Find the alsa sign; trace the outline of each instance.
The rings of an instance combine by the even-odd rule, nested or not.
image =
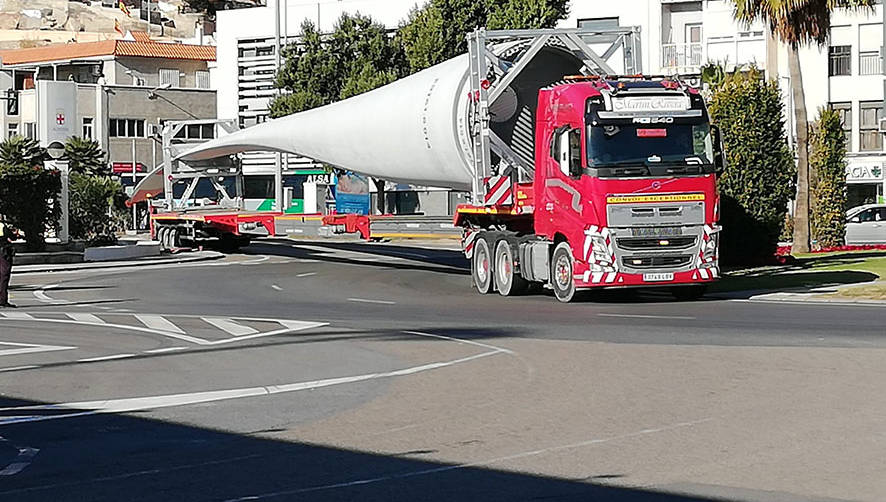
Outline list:
[[[846,169],[847,181],[880,181],[884,179],[884,170],[882,164],[849,164]]]

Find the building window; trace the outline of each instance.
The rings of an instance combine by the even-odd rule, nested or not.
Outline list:
[[[8,126],[7,137],[12,138],[10,137],[17,136],[19,133],[19,124],[17,123],[9,123]]]
[[[110,119],[108,131],[109,133],[109,137],[126,138],[145,138],[145,119]]]
[[[160,85],[169,85],[176,88],[180,86],[180,72],[176,69],[160,69],[159,71]]]
[[[202,89],[210,89],[210,73],[207,71],[196,71],[196,82],[197,88]]]
[[[91,117],[83,117],[82,122],[82,137],[88,139],[94,139],[93,134],[93,125],[94,119]]]
[[[883,23],[876,23],[874,24],[859,24],[858,29],[859,59],[859,75],[880,75],[882,72],[882,59],[880,53],[883,37]]]
[[[830,108],[838,113],[841,121],[842,126],[846,139],[846,145],[847,151],[851,149],[852,125],[852,104],[849,102],[840,102],[838,103],[830,103]]]
[[[842,76],[851,75],[851,45],[842,45],[838,46],[829,46],[829,76]]]
[[[36,124],[37,123],[29,122],[24,124],[24,134],[26,138],[31,139],[37,139]]]
[[[883,135],[879,132],[879,122],[883,115],[883,101],[876,101],[872,102],[860,102],[860,151],[882,151],[882,139]]]

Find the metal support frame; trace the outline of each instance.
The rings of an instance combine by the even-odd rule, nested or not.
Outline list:
[[[189,125],[206,125],[210,124],[227,133],[232,133],[239,129],[235,120],[201,120],[169,121],[164,124],[161,133],[161,138],[163,157],[163,173],[166,210],[173,211],[179,209],[186,209],[186,202],[193,193],[202,178],[209,178],[213,185],[222,195],[223,206],[230,206],[235,209],[241,209],[239,195],[243,193],[242,172],[238,165],[235,172],[230,172],[225,174],[236,176],[236,188],[238,192],[234,198],[216,181],[217,173],[211,174],[207,173],[211,166],[197,166],[186,164],[176,158],[203,141],[199,140],[184,140],[174,137]],[[177,208],[174,199],[173,186],[175,181],[186,179],[191,180],[182,198],[182,204]]]
[[[467,35],[470,69],[469,120],[473,146],[474,178],[472,185],[475,204],[483,200],[484,179],[495,175],[502,176],[517,174],[516,180],[530,180],[534,174],[534,165],[528,165],[500,138],[490,128],[489,109],[503,94],[507,88],[546,46],[557,46],[571,52],[585,64],[581,72],[587,75],[610,75],[616,73],[608,63],[615,56],[619,49],[623,51],[625,73],[638,73],[642,70],[640,59],[639,27],[624,27],[604,30],[583,28],[571,29],[515,30],[488,31],[481,28]],[[493,47],[506,43],[513,43],[518,49],[517,56],[507,58],[517,62],[509,68],[496,53]],[[615,38],[601,55],[585,41],[596,37]],[[503,166],[492,166],[492,152],[501,159]]]

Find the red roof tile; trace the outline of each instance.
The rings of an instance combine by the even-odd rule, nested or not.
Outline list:
[[[35,63],[104,56],[151,57],[156,58],[213,61],[216,59],[216,48],[212,46],[206,46],[170,43],[162,43],[147,41],[135,41],[109,40],[96,42],[59,44],[41,47],[0,51],[0,61],[6,65]]]

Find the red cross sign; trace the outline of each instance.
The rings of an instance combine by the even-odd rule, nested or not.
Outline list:
[[[58,125],[62,127],[65,123],[65,115],[62,113],[58,113],[57,116],[56,120]]]

